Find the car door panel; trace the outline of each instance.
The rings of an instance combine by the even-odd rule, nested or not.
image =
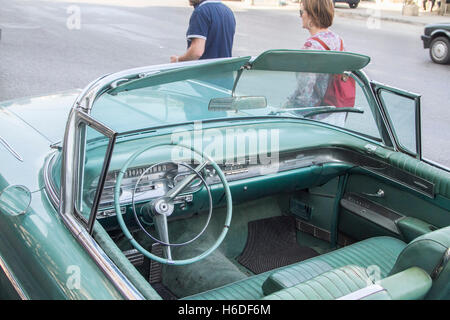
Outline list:
[[[421,234],[450,225],[450,213],[448,209],[436,204],[433,199],[403,187],[399,184],[381,176],[371,176],[358,173],[349,175],[344,195],[341,201],[341,207],[339,221],[339,230],[359,240],[375,236],[393,236],[404,240],[408,242]]]

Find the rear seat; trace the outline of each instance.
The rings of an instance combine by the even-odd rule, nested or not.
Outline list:
[[[364,268],[371,266],[378,266],[381,279],[387,276],[396,262],[398,256],[406,245],[403,241],[389,237],[375,237],[354,244],[298,263],[257,275],[248,278],[240,281],[195,295],[183,298],[189,300],[199,300],[203,299],[212,300],[253,300],[260,299],[272,293],[298,284],[309,280],[319,275],[331,270],[349,265],[355,265]]]

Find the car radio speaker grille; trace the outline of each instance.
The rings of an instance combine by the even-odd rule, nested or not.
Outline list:
[[[303,202],[296,198],[292,197],[290,200],[290,212],[296,216],[304,220],[308,221],[311,219],[312,215],[313,208],[309,205],[308,204]]]

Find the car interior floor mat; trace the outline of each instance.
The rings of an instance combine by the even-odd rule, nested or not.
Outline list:
[[[173,293],[165,286],[161,283],[163,282],[159,282],[157,283],[153,283],[152,286],[155,290],[161,297],[164,300],[178,300],[178,297]]]
[[[286,216],[279,216],[270,218],[252,221],[248,222],[248,236],[246,245],[242,253],[237,259],[238,262],[254,273],[258,274],[317,256],[318,254],[313,248],[298,245],[296,237],[295,218]]]
[[[145,257],[144,264],[145,264],[144,268],[147,269],[146,276],[148,279],[148,281],[159,295],[160,295],[163,300],[177,300],[178,298],[172,291],[163,284],[162,279],[162,264],[158,262]],[[163,246],[158,243],[153,243],[151,247],[151,253],[157,255],[155,256],[163,257]]]

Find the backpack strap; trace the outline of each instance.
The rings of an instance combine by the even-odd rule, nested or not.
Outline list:
[[[315,37],[311,38],[311,39],[316,41],[321,44],[322,47],[326,50],[330,50],[330,49],[326,44],[326,43],[317,37]],[[342,38],[340,38],[340,51],[344,51],[343,42]]]
[[[317,37],[315,37],[311,38],[311,39],[316,41],[321,44],[324,49],[326,50],[330,50],[330,49],[326,44],[326,43]]]

